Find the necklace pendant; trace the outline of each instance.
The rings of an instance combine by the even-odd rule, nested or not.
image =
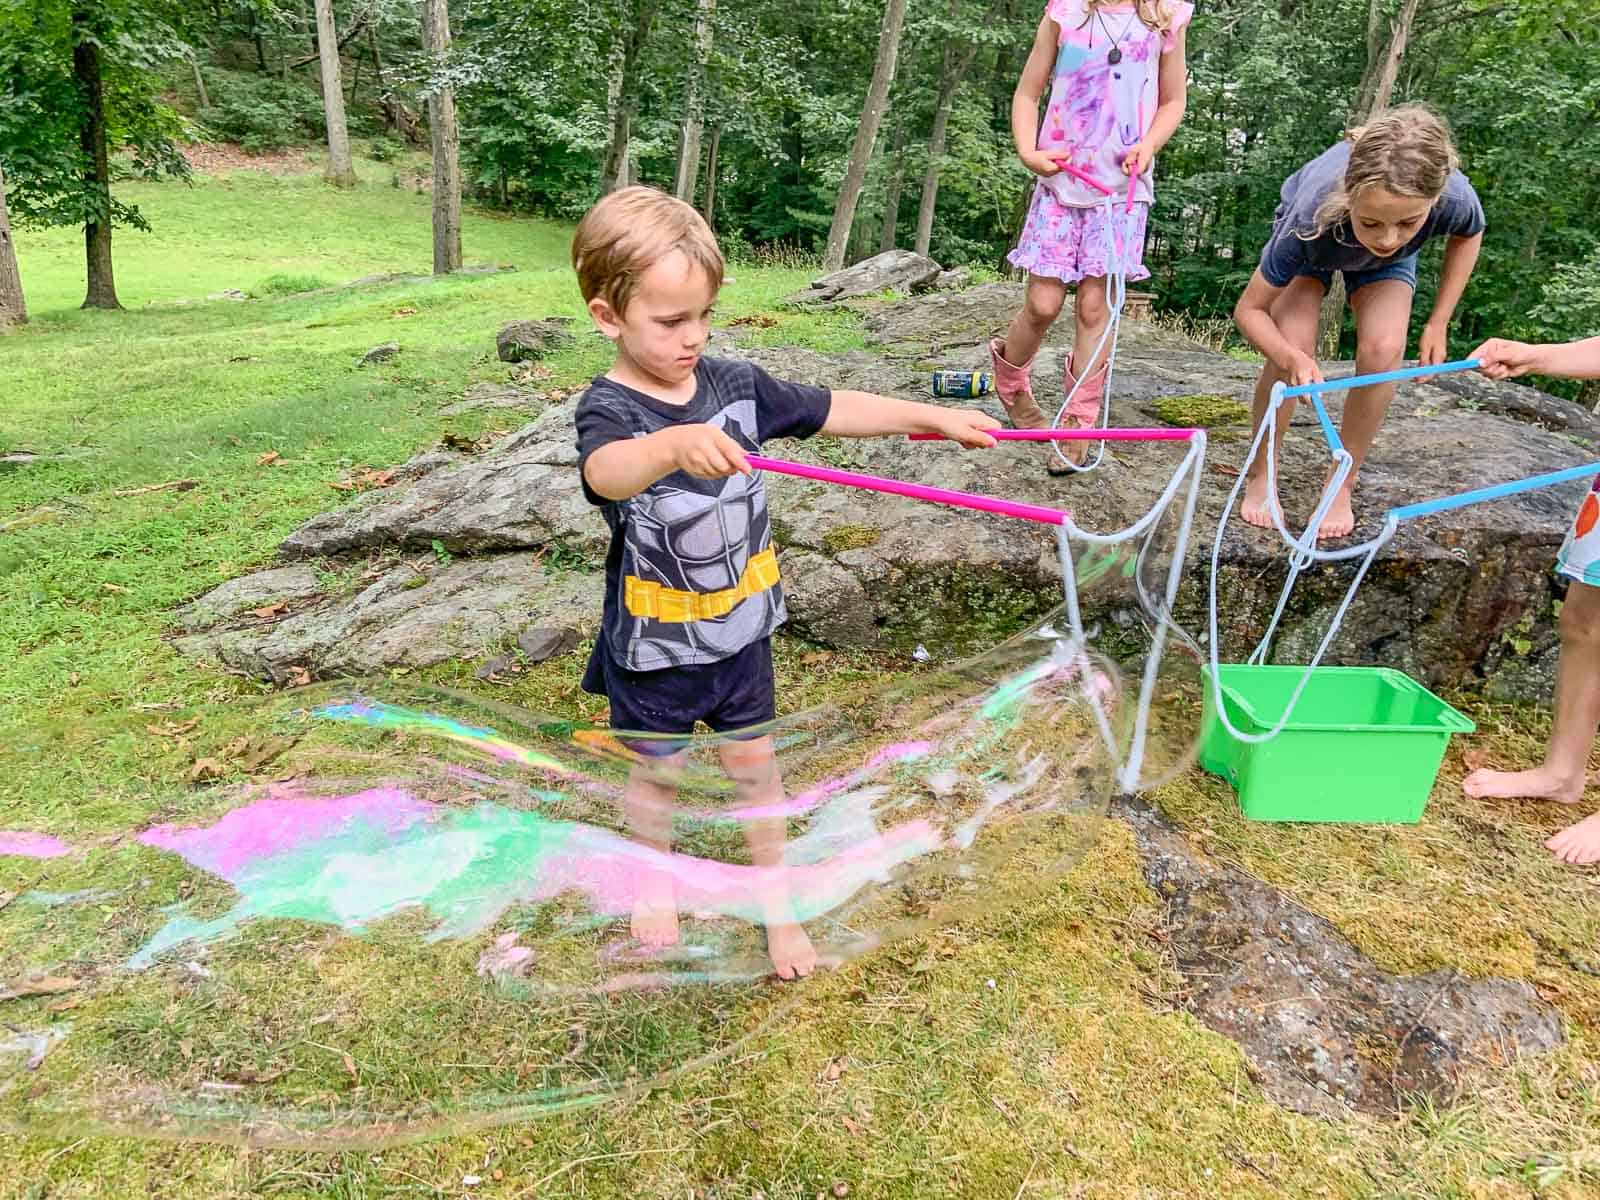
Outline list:
[[[1107,55],[1107,62],[1112,65],[1119,64],[1122,58],[1122,54],[1119,47],[1113,46]]]

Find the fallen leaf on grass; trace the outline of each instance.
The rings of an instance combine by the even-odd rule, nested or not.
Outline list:
[[[763,328],[769,328],[778,325],[777,319],[765,314],[750,314],[732,319],[729,323],[730,327],[749,326],[755,326]]]
[[[1210,466],[1212,470],[1220,474],[1230,477],[1237,477],[1240,473],[1238,469],[1224,464],[1212,463]]]
[[[103,590],[116,594],[127,594],[131,589],[107,582],[103,582],[101,586]]]
[[[171,490],[183,492],[191,490],[199,486],[198,480],[190,479],[180,479],[171,481],[115,491],[112,495],[121,498]]]
[[[196,728],[200,722],[200,718],[196,717],[182,722],[164,721],[160,725],[146,724],[146,731],[157,737],[178,738]]]
[[[45,975],[32,975],[0,986],[0,1000],[6,1000],[38,996],[55,995],[78,988],[81,984],[80,980],[68,977]]]
[[[335,490],[347,492],[359,492],[371,488],[386,488],[393,484],[397,470],[393,468],[380,471],[359,465],[353,469],[353,473],[340,480],[332,482],[328,485]]]
[[[306,686],[311,683],[311,676],[309,670],[303,666],[295,666],[290,668],[287,686],[292,688]]]
[[[829,1061],[823,1073],[823,1080],[830,1082],[836,1081],[847,1071],[842,1058],[834,1058]]]
[[[446,448],[458,450],[470,454],[476,454],[482,452],[490,442],[488,438],[473,439],[450,431],[443,436],[441,443]]]
[[[1479,748],[1465,750],[1462,757],[1465,765],[1469,770],[1477,770],[1487,765],[1489,758],[1488,751]]]
[[[195,760],[188,773],[188,779],[192,782],[201,782],[208,779],[220,778],[225,772],[226,768],[215,758],[206,757]]]
[[[80,684],[80,676],[78,672],[72,672],[69,677],[69,686],[76,687]]]
[[[404,306],[394,310],[392,315],[394,319],[401,319],[407,317],[416,315],[418,311],[415,307]]]
[[[55,1013],[65,1012],[76,1008],[85,1002],[85,997],[80,993],[72,993],[52,1002],[46,1006],[48,1011]]]
[[[236,763],[247,772],[254,773],[295,745],[297,739],[288,737],[246,735],[235,739],[223,751],[223,757]]]
[[[278,452],[274,451],[269,451],[257,457],[257,466],[269,466],[280,461],[280,456]]]

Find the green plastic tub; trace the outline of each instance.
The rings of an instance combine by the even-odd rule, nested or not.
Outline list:
[[[1419,821],[1452,733],[1473,732],[1474,723],[1402,672],[1387,668],[1315,667],[1288,723],[1277,737],[1257,745],[1236,740],[1217,718],[1209,665],[1205,670],[1205,698],[1199,761],[1206,770],[1227,780],[1237,792],[1243,814],[1254,820],[1363,823],[1415,823]],[[1220,667],[1221,689],[1229,720],[1242,733],[1266,733],[1280,720],[1305,667],[1225,664]]]

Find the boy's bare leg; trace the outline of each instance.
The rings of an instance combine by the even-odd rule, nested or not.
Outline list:
[[[1297,276],[1274,300],[1270,314],[1285,339],[1308,355],[1315,352],[1317,325],[1324,289],[1317,279]],[[1247,480],[1240,511],[1241,517],[1249,524],[1264,528],[1273,527],[1273,513],[1279,506],[1278,496],[1269,492],[1266,455],[1262,453],[1257,456]],[[1252,441],[1266,418],[1273,385],[1288,381],[1275,365],[1269,362],[1264,364],[1256,384],[1252,402]],[[1282,440],[1295,411],[1295,400],[1285,399],[1279,410],[1272,453],[1277,462]]]
[[[641,844],[665,854],[670,852],[673,808],[676,802],[677,788],[660,779],[660,772],[683,764],[684,756],[680,754],[633,767],[624,791],[624,819],[630,835]],[[678,936],[677,904],[670,873],[662,867],[648,867],[642,871],[633,903],[631,930],[634,938],[647,947],[659,948],[674,945]]]
[[[765,917],[768,951],[778,977],[788,980],[808,976],[816,966],[816,952],[802,925],[797,922],[786,883],[783,856],[785,828],[782,816],[752,818],[746,822],[745,833],[755,867],[771,869],[773,879],[760,898]],[[741,806],[778,804],[785,796],[770,735],[744,741],[728,741],[721,746],[721,762],[736,786],[737,803]]]
[[[1552,735],[1543,763],[1531,770],[1512,772],[1478,769],[1467,776],[1462,787],[1469,796],[1546,799],[1573,805],[1581,799],[1586,782],[1588,756],[1600,722],[1600,588],[1573,581],[1563,605],[1560,620],[1561,647],[1558,667]],[[1568,861],[1600,861],[1600,822],[1592,817],[1559,833],[1545,844]],[[1570,858],[1562,850],[1591,855],[1586,858]]]
[[[1356,317],[1357,331],[1356,373],[1363,375],[1396,369],[1403,359],[1414,291],[1404,280],[1386,279],[1366,284],[1351,296],[1350,303]],[[1356,389],[1347,394],[1340,433],[1341,439],[1354,460],[1351,470],[1317,532],[1318,539],[1348,536],[1354,530],[1353,491],[1356,479],[1395,394],[1395,385],[1389,382]]]

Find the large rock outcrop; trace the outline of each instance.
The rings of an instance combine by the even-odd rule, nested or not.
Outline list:
[[[483,655],[533,620],[597,611],[605,525],[580,494],[569,400],[551,404],[523,428],[483,454],[429,450],[397,472],[396,483],[311,519],[282,544],[285,561],[319,561],[325,587],[264,619],[250,614],[202,625],[180,616],[179,648],[279,679],[298,666],[316,675]],[[926,647],[940,657],[970,652],[1060,601],[1060,577],[1053,534],[1045,527],[774,475],[768,480],[795,632],[833,645]],[[1332,662],[1393,664],[1434,685],[1480,673],[1505,695],[1547,695],[1555,647],[1551,562],[1584,486],[1574,483],[1405,525],[1379,558],[1331,651]],[[1369,535],[1388,506],[1583,462],[1600,436],[1600,421],[1580,407],[1519,386],[1455,376],[1402,387],[1361,479],[1358,536]],[[1151,505],[1182,454],[1178,444],[1113,445],[1097,472],[1064,480],[1047,477],[1040,448],[1018,445],[968,453],[948,444],[818,439],[770,446],[772,454],[1069,508],[1087,530],[1120,529]],[[1211,423],[1211,447],[1180,608],[1181,621],[1200,636],[1211,535],[1247,444],[1247,402],[1258,368],[1142,322],[1124,323],[1112,391],[1115,424]],[[715,352],[745,354],[778,374],[832,386],[925,397],[932,368],[982,366],[986,336],[1004,326],[1021,298],[1016,284],[991,284],[876,306],[865,318],[870,348],[835,355],[784,347],[743,347],[721,332]],[[1224,654],[1240,655],[1258,635],[1284,576],[1287,555],[1276,536],[1235,521],[1227,528],[1220,557]],[[1355,568],[1318,568],[1303,579],[1286,615],[1276,655],[1298,662],[1314,648]],[[1300,413],[1288,436],[1281,465],[1287,514],[1303,522],[1326,471],[1326,452],[1308,413]],[[1062,318],[1042,351],[1034,380],[1041,400],[1059,396],[1070,319]],[[419,555],[434,563],[420,568],[390,561],[373,577],[374,561]],[[421,621],[417,637],[392,632]]]

